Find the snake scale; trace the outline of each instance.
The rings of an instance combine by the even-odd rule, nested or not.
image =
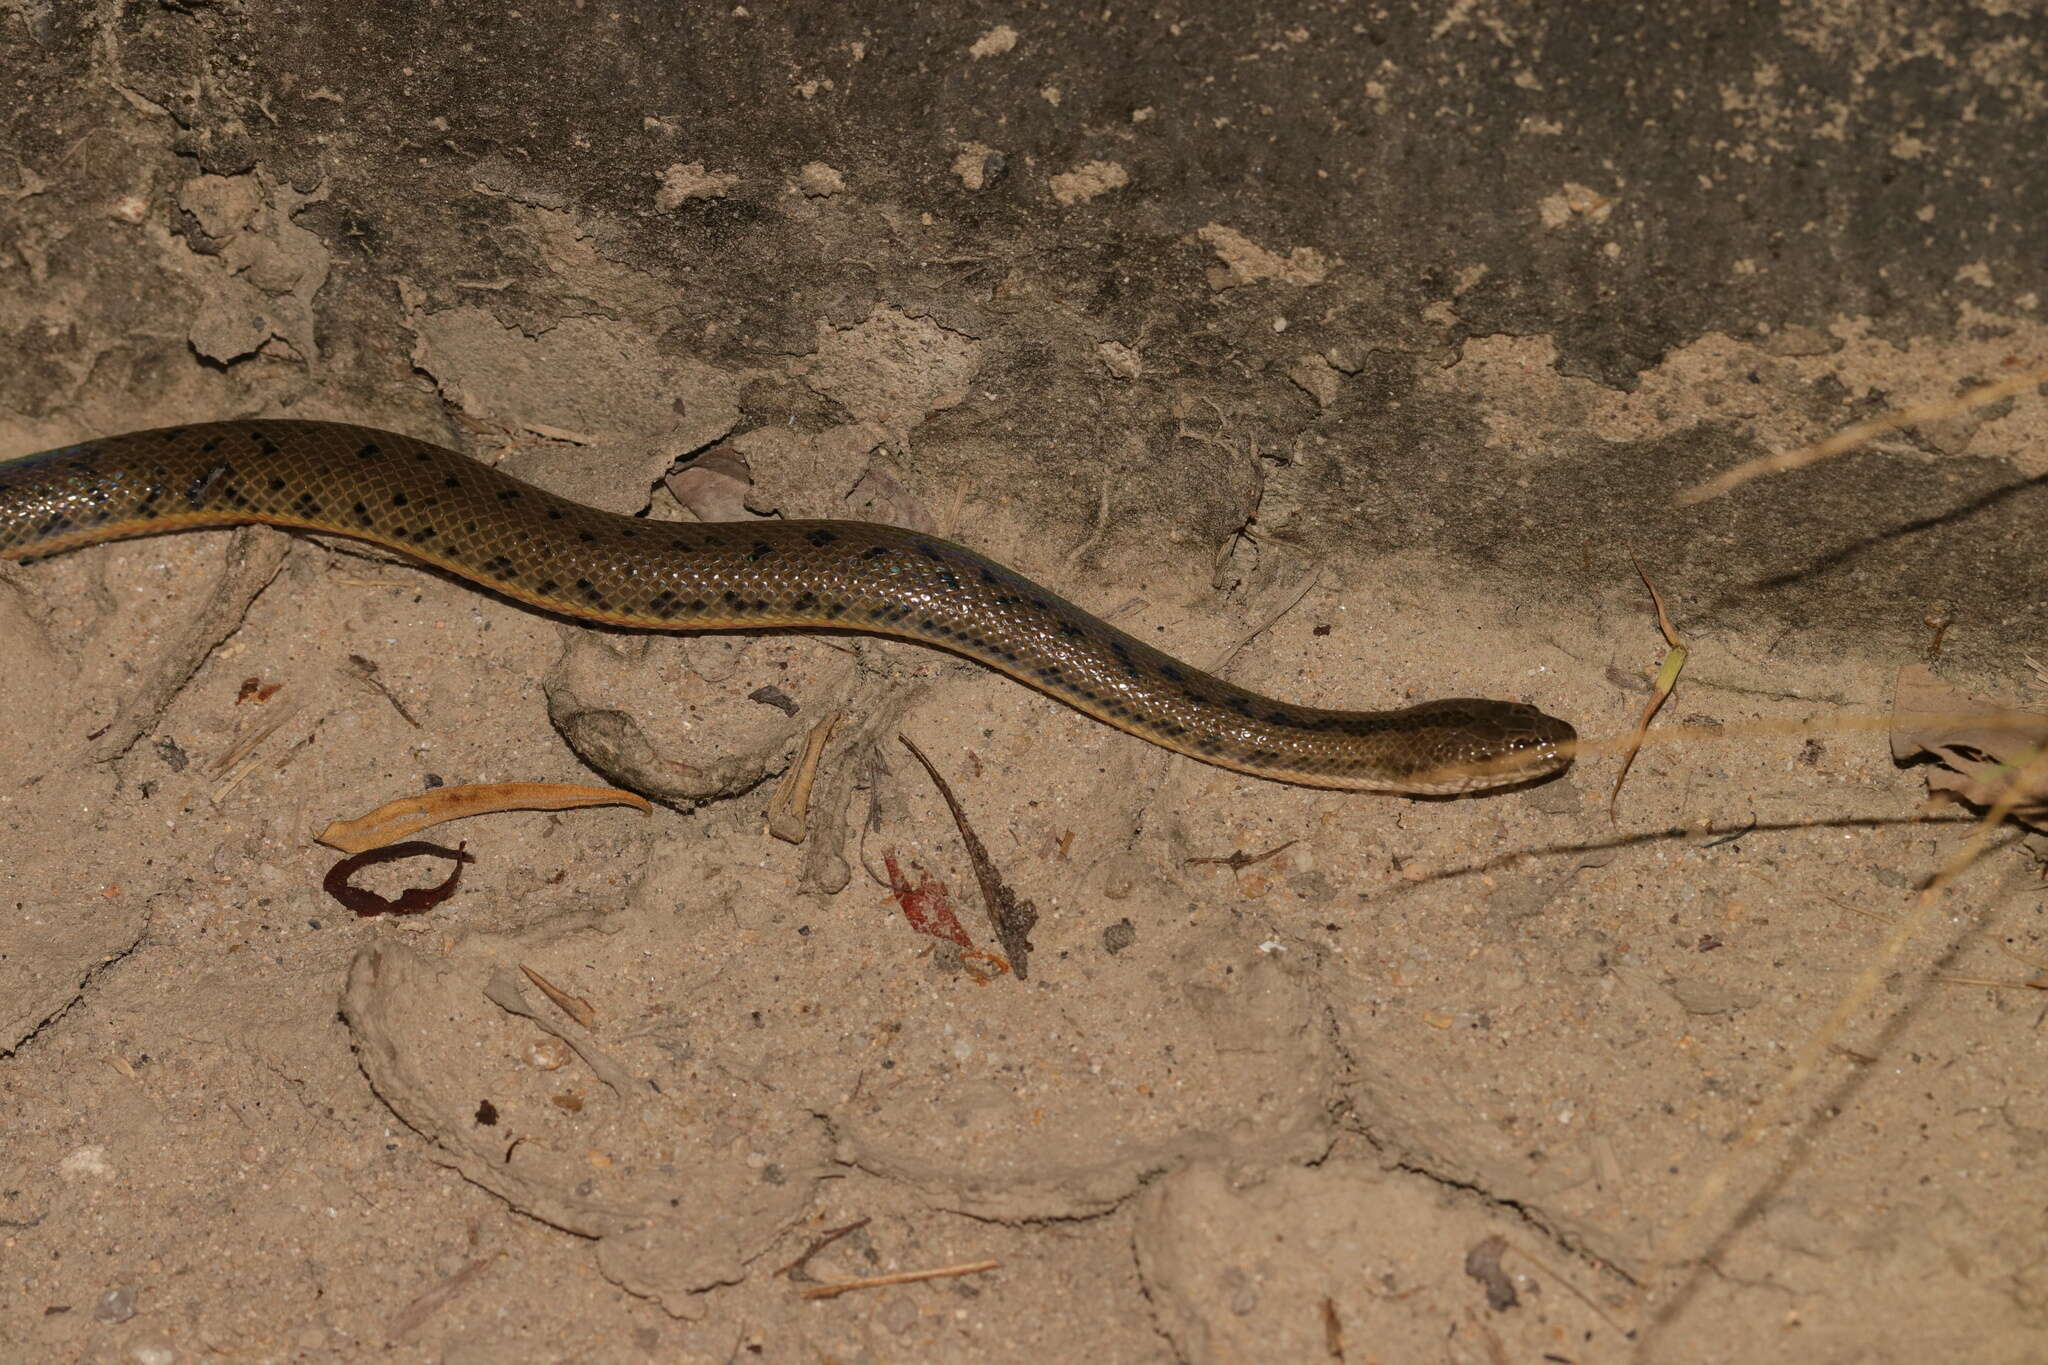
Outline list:
[[[1387,711],[1338,711],[1291,705],[1244,690],[1160,652],[975,551],[932,536],[883,524],[847,521],[666,522],[615,514],[573,503],[435,444],[364,427],[324,421],[238,420],[170,427],[96,439],[0,464],[0,559],[29,560],[101,541],[193,528],[256,522],[368,540],[537,608],[592,622],[657,630],[827,628],[906,638],[963,654],[1101,720],[1173,751],[1259,777],[1319,787],[1434,795],[1479,790],[1541,778],[1567,767],[1575,737],[1572,726],[1523,703],[1453,698]]]

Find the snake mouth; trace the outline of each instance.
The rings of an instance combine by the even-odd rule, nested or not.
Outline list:
[[[1495,754],[1489,759],[1500,764],[1504,774],[1522,773],[1520,777],[1508,776],[1509,781],[1530,780],[1562,772],[1573,763],[1578,739],[1576,728],[1568,722],[1521,703],[1504,703],[1502,707],[1516,712],[1511,721],[1504,719]]]
[[[1509,746],[1514,752],[1540,756],[1541,760],[1554,764],[1558,771],[1569,766],[1575,757],[1578,735],[1575,727],[1566,721],[1529,707],[1529,730],[1512,737]]]

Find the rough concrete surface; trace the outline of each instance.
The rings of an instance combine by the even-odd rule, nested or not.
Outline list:
[[[124,542],[0,572],[0,1354],[8,1360],[1916,1361],[2048,1359],[2048,1015],[2027,983],[2048,951],[2041,849],[2000,838],[1891,964],[1881,946],[1971,825],[1844,715],[1883,715],[1899,667],[1924,661],[1969,693],[2048,706],[2048,405],[2039,389],[1886,433],[1854,454],[1683,508],[1673,493],[1737,463],[2048,364],[2048,14],[2021,0],[1749,6],[995,5],[16,0],[0,7],[0,457],[120,430],[234,415],[339,417],[435,439],[615,511],[906,518],[969,542],[1182,656],[1284,697],[1366,707],[1455,694],[1525,698],[1605,739],[1631,727],[1664,650],[1629,548],[1658,585],[1692,658],[1662,719],[1728,737],[1644,750],[1610,818],[1611,753],[1533,790],[1424,802],[1265,784],[1166,754],[956,659],[857,637],[639,637],[557,622],[350,544],[249,530]],[[448,830],[478,859],[447,904],[410,920],[358,920],[323,894],[325,823],[445,782],[599,780],[644,786],[658,806],[492,816]],[[1028,980],[998,971],[959,831],[899,731],[945,775],[1000,874],[1039,913]],[[801,845],[770,837],[764,814],[807,731],[836,709]],[[974,952],[912,929],[889,867],[948,886]],[[1784,1104],[1791,1061],[1873,963],[1883,980]],[[992,1261],[994,1268],[807,1298],[820,1285]],[[551,1004],[520,967],[590,1004],[587,1030]]]

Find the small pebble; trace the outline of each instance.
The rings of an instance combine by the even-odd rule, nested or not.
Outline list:
[[[536,1070],[549,1071],[559,1069],[568,1063],[570,1056],[570,1048],[559,1039],[549,1038],[531,1041],[526,1050],[526,1062]]]
[[[125,1322],[136,1316],[139,1287],[130,1284],[106,1291],[101,1295],[93,1311],[94,1318],[98,1321],[109,1323]]]
[[[880,1321],[887,1330],[900,1335],[912,1330],[917,1324],[920,1315],[915,1301],[905,1294],[899,1293],[891,1296],[882,1306],[878,1315]]]
[[[1131,920],[1126,917],[1105,928],[1102,935],[1104,947],[1112,956],[1131,946],[1136,941],[1137,931]]]

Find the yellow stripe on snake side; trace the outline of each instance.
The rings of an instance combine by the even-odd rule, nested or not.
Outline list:
[[[1386,711],[1338,711],[1295,706],[1246,691],[1162,653],[999,564],[953,542],[885,525],[850,521],[666,522],[613,514],[568,501],[434,444],[369,428],[321,421],[239,420],[158,429],[98,439],[0,464],[0,559],[27,560],[106,540],[191,528],[258,523],[337,534],[375,543],[541,609],[595,622],[665,630],[828,628],[907,638],[963,654],[1114,726],[1179,753],[1260,777],[1321,787],[1434,795],[1527,782],[1567,767],[1575,733],[1568,724],[1521,703],[1457,698]]]

